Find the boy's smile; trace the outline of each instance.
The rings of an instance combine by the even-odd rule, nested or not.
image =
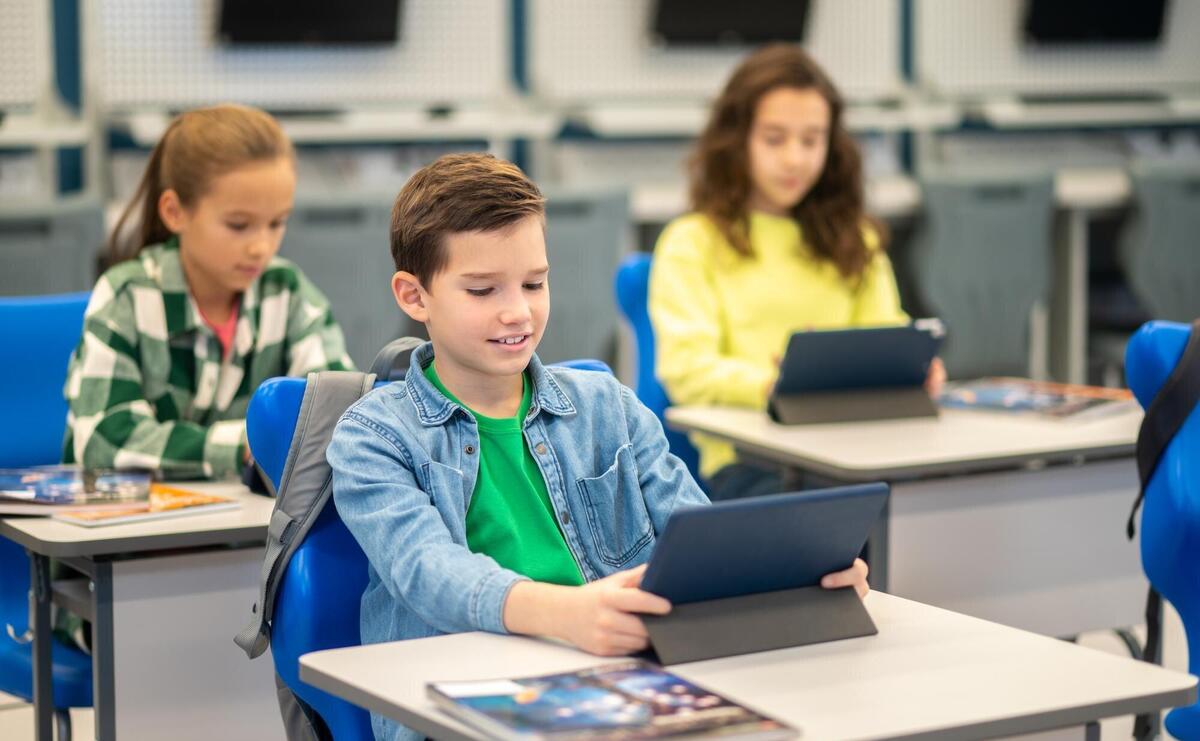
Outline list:
[[[422,286],[410,273],[398,272],[393,278],[393,289],[400,307],[414,319],[425,323],[435,349],[435,368],[444,385],[469,406],[485,414],[512,403],[513,413],[521,398],[522,376],[544,331],[549,311],[548,267],[542,217],[529,216],[505,228],[492,231],[456,232],[443,237],[448,262],[429,281],[430,286]]]

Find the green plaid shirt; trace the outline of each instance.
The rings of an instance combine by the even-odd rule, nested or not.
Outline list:
[[[71,359],[65,393],[69,405],[64,460],[91,468],[130,467],[158,470],[172,477],[220,478],[240,470],[245,434],[245,416],[250,397],[263,380],[279,375],[302,376],[311,371],[352,368],[341,330],[332,317],[326,298],[292,263],[277,257],[242,297],[230,358],[223,360],[221,343],[203,319],[188,290],[175,239],[164,244],[146,247],[136,258],[114,266],[98,280],[87,307],[82,338]]]

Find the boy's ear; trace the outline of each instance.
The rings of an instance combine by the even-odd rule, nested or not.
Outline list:
[[[187,213],[177,193],[172,189],[166,189],[160,195],[157,206],[159,215],[163,223],[171,232],[176,233],[183,231],[187,220]]]
[[[413,320],[423,323],[428,321],[429,314],[423,299],[424,290],[415,274],[404,271],[398,271],[393,276],[391,282],[392,291],[398,306]]]

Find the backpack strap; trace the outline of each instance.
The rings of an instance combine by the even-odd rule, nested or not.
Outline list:
[[[1127,535],[1130,540],[1134,537],[1136,513],[1144,498],[1146,488],[1168,444],[1182,426],[1200,399],[1200,318],[1192,323],[1190,336],[1179,361],[1150,404],[1141,424],[1136,444],[1136,459],[1140,485],[1138,494],[1127,522]]]
[[[375,375],[342,371],[325,371],[308,375],[307,382],[268,529],[265,555],[261,573],[258,599],[252,608],[253,615],[248,626],[235,637],[235,642],[252,659],[262,654],[270,642],[270,624],[280,580],[294,551],[303,540],[328,501],[331,493],[331,470],[325,456],[334,428],[347,408],[373,388]]]
[[[377,355],[369,371],[382,381],[393,381],[403,378],[410,364],[411,353],[425,341],[419,338],[406,336],[391,341],[382,348]]]

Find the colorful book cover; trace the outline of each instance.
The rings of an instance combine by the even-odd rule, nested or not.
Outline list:
[[[68,512],[96,511],[126,508],[148,499],[151,477],[149,472],[140,471],[86,470],[73,466],[42,466],[13,469],[0,469],[0,514],[44,515]]]
[[[145,502],[133,503],[126,507],[93,511],[54,514],[53,519],[87,527],[93,527],[141,522],[190,515],[205,514],[239,508],[240,503],[228,497],[202,493],[156,483],[151,485],[148,498]]]
[[[1136,408],[1134,397],[1128,389],[1122,389],[1049,382],[1018,378],[997,377],[949,384],[939,399],[939,404],[948,408],[983,409],[1019,413],[1030,413],[1052,418],[1077,418],[1122,411]]]
[[[709,737],[717,738],[782,739],[798,736],[797,730],[649,663],[633,660],[574,672],[517,679],[431,683],[427,689],[429,696],[443,710],[493,737],[512,739],[638,739]]]

